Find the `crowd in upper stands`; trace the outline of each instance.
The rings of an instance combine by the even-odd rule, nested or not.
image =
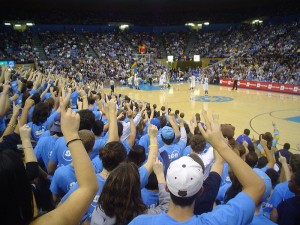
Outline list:
[[[42,44],[45,52],[48,58],[57,60],[64,59],[79,59],[84,57],[88,55],[89,45],[82,42],[77,34],[72,32],[40,32],[39,35]]]
[[[299,84],[300,63],[299,58],[300,40],[299,42],[300,23],[292,23],[266,26],[245,24],[238,27],[233,27],[225,31],[198,31],[151,33],[141,33],[129,31],[84,32],[80,34],[73,31],[59,32],[39,32],[38,36],[47,58],[49,62],[39,60],[39,53],[32,41],[33,34],[29,32],[0,32],[3,41],[0,50],[0,59],[13,59],[19,62],[26,62],[36,60],[39,65],[55,64],[58,72],[63,65],[64,70],[72,69],[66,72],[74,73],[78,70],[93,78],[113,75],[125,78],[124,73],[128,74],[131,61],[139,51],[140,46],[145,46],[145,53],[149,54],[152,61],[164,55],[173,55],[175,60],[184,55],[191,59],[194,54],[198,54],[203,58],[217,58],[226,59],[206,69],[203,72],[208,75],[211,81],[216,77],[232,78],[235,74],[241,79],[272,82],[277,83]],[[141,67],[140,72],[145,73]],[[81,65],[76,67],[73,65]]]
[[[33,45],[32,40],[32,36],[30,32],[7,31],[5,32],[0,32],[1,43],[0,44],[0,59],[8,59],[15,60],[22,63],[29,62],[33,62],[34,60],[39,58],[39,52],[38,52],[36,47]]]

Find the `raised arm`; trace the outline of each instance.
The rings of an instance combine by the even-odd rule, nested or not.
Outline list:
[[[90,205],[98,189],[98,185],[96,177],[89,157],[79,137],[78,131],[80,122],[80,116],[69,108],[66,112],[65,108],[67,103],[60,100],[64,103],[60,105],[61,111],[61,126],[62,132],[66,140],[68,146],[71,152],[73,163],[78,184],[78,189],[76,189],[64,203],[54,210],[38,218],[31,223],[31,225],[41,224],[56,225],[68,225],[79,224],[80,220]]]
[[[285,179],[281,180],[281,182],[288,181],[291,179],[291,172],[288,166],[286,158],[281,155],[279,151],[279,161],[282,165],[282,169],[281,172],[283,176],[280,176],[284,178]]]
[[[111,100],[106,103],[108,105],[104,106],[107,107],[108,115],[109,124],[109,128],[108,132],[109,132],[108,142],[117,141],[121,140],[120,139],[118,135],[118,129],[116,113],[116,102],[113,100]]]
[[[3,117],[4,116],[6,112],[7,104],[9,102],[8,98],[8,94],[10,87],[10,85],[6,84],[3,85],[3,90],[0,96],[0,117]]]
[[[150,140],[149,151],[148,158],[145,164],[144,165],[149,174],[151,174],[153,170],[153,165],[157,157],[158,153],[157,135],[158,131],[156,126],[151,124],[149,124],[148,131],[149,138]]]
[[[174,114],[169,114],[168,119],[173,129],[177,140],[181,137],[181,133],[180,133],[178,125],[176,123],[175,119]]]
[[[273,168],[275,163],[275,160],[267,146],[267,141],[263,139],[262,138],[260,142],[266,155],[268,162],[266,166],[270,167],[268,168]]]
[[[13,101],[13,113],[9,122],[0,140],[1,143],[3,138],[3,137],[12,133],[13,133],[16,127],[17,123],[17,121],[20,109],[21,109],[20,106],[16,105],[15,104]]]
[[[129,118],[130,122],[130,134],[127,140],[129,145],[130,145],[131,148],[134,145],[136,136],[136,127],[133,121],[133,113],[131,109],[129,108],[128,108],[126,113],[128,118]]]
[[[243,192],[249,195],[255,203],[255,204],[259,204],[262,196],[265,190],[265,186],[261,178],[239,157],[235,154],[224,140],[222,134],[218,120],[218,115],[214,114],[211,121],[208,119],[206,111],[203,111],[203,117],[205,121],[207,128],[206,132],[200,125],[199,127],[202,134],[205,138],[213,147],[213,148],[217,150],[224,160],[228,162],[234,173],[242,185],[243,187]]]

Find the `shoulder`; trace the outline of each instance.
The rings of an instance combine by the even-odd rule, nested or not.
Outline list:
[[[133,219],[129,224],[130,225],[143,225],[158,224],[158,223],[161,219],[161,214],[159,215],[141,215]]]

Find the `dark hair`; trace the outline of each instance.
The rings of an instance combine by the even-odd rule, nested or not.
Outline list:
[[[163,111],[165,111],[165,106],[162,106],[161,109]]]
[[[236,141],[233,147],[234,148],[232,149],[237,151],[239,156],[241,157],[242,156],[246,153],[246,151],[245,147],[241,144],[240,144],[237,142]]]
[[[136,127],[136,133],[140,135],[143,135],[144,130],[145,126],[144,120],[142,118]]]
[[[36,93],[32,95],[31,99],[34,100],[34,101],[35,106],[37,104],[41,101],[40,94],[38,93]]]
[[[257,164],[258,160],[258,156],[257,156],[256,152],[249,152],[246,156],[245,162],[252,168],[254,168]]]
[[[157,105],[155,104],[153,104],[153,108],[156,109],[157,107]]]
[[[28,97],[30,96],[29,92],[24,92],[22,96],[22,103],[21,107],[23,108],[25,106],[25,102]]]
[[[248,136],[250,135],[250,130],[248,129],[244,129],[244,134]]]
[[[27,90],[26,83],[22,83],[21,92],[21,93],[25,93]]]
[[[111,171],[115,168],[122,162],[125,160],[126,156],[126,150],[122,143],[118,141],[112,141],[114,142],[109,142],[103,147],[99,153],[100,160],[101,159],[102,159],[103,169],[104,167],[107,171]]]
[[[272,145],[273,138],[271,133],[269,132],[264,133],[266,134],[261,134],[260,136],[260,140],[261,138],[267,141],[267,145],[268,149],[271,149]]]
[[[118,132],[118,136],[121,137],[123,133],[123,124],[121,122],[117,122]]]
[[[171,145],[173,143],[175,136],[175,135],[174,133],[173,138],[169,139],[165,139],[161,133],[161,135],[162,141],[167,145]]]
[[[86,99],[88,100],[88,104],[91,105],[93,105],[95,102],[95,97],[94,99],[93,95],[91,95]]]
[[[93,133],[97,136],[100,136],[103,131],[104,125],[104,123],[100,120],[96,120],[92,129]]]
[[[31,81],[27,81],[26,85],[27,89],[32,89],[33,87],[33,82]]]
[[[0,209],[1,211],[1,224],[6,225],[12,224],[19,225],[28,224],[33,217],[33,208],[34,208],[32,192],[32,188],[28,179],[26,171],[21,157],[17,153],[12,150],[2,150],[0,153],[0,171],[1,193]]]
[[[194,152],[198,153],[198,154],[204,150],[206,145],[206,141],[204,137],[201,135],[199,135],[195,134],[197,135],[193,135],[190,141],[191,148]]]
[[[49,108],[50,113],[53,108],[55,103],[55,102],[53,98],[51,97],[47,99],[44,101],[44,102],[48,104]]]
[[[233,198],[239,193],[242,191],[243,187],[236,176],[234,174],[230,169],[229,172],[229,176],[232,183],[230,187],[228,189],[225,194],[224,202],[226,203]]]
[[[296,172],[297,168],[299,168],[300,166],[300,154],[292,154],[290,158],[290,162],[289,163],[291,167],[292,172]]]
[[[83,145],[84,145],[84,147],[88,153],[92,151],[93,149],[93,148],[95,141],[95,137],[91,131],[89,130],[80,130],[78,133]]]
[[[49,109],[49,105],[46,103],[41,102],[36,105],[35,106],[32,115],[32,122],[37,125],[45,122],[49,116],[50,114]]]
[[[290,144],[289,143],[285,143],[283,147],[285,150],[289,150],[290,148]]]
[[[161,116],[159,117],[160,123],[160,128],[163,128],[165,125],[166,127],[167,121],[165,116]]]
[[[262,168],[266,166],[268,162],[267,158],[265,156],[261,156],[258,160],[257,164],[257,168],[261,169]]]
[[[130,162],[123,162],[115,169],[111,172],[105,183],[102,191],[98,201],[98,206],[104,211],[107,216],[116,218],[115,224],[128,224],[133,219],[139,215],[145,213],[147,207],[143,202],[141,197],[140,184],[140,179],[138,169],[134,163]]]
[[[95,121],[95,116],[92,111],[91,111],[87,109],[83,110],[77,111],[80,116],[80,123],[79,130],[84,130],[82,129],[91,130],[94,125]]]
[[[181,112],[179,110],[175,110],[175,115],[177,115]]]
[[[127,161],[135,163],[138,167],[141,167],[145,161],[146,159],[145,148],[143,146],[139,145],[134,145],[136,146],[133,146],[129,153],[127,157]]]
[[[148,180],[148,182],[146,186],[145,187],[146,189],[150,190],[154,191],[152,190],[157,190],[159,189],[158,185],[158,181],[156,176],[154,172],[153,172],[149,175]]]
[[[174,195],[170,192],[170,196],[172,201],[175,205],[180,205],[178,206],[184,207],[192,205],[196,198],[198,197],[198,193],[197,193],[194,195],[190,197],[184,197],[186,198],[181,197],[178,197]]]
[[[278,183],[279,176],[278,172],[273,169],[274,168],[269,168],[265,173],[270,177],[272,185],[272,188],[276,188],[275,187]]]
[[[185,114],[184,113],[180,113],[180,117],[183,118],[184,118]]]
[[[199,126],[198,126],[194,128],[194,135],[201,135],[202,136]]]

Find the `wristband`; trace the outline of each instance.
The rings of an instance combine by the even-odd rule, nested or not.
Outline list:
[[[79,138],[74,138],[76,139],[70,140],[69,143],[68,141],[66,145],[69,149],[68,145],[73,142],[80,140],[81,142],[81,139]]]
[[[80,98],[85,99],[88,97],[85,95]]]
[[[151,145],[150,143],[149,148],[154,147],[158,147],[158,145]]]
[[[8,125],[9,127],[14,128],[16,127],[16,123],[15,125],[9,124]]]

